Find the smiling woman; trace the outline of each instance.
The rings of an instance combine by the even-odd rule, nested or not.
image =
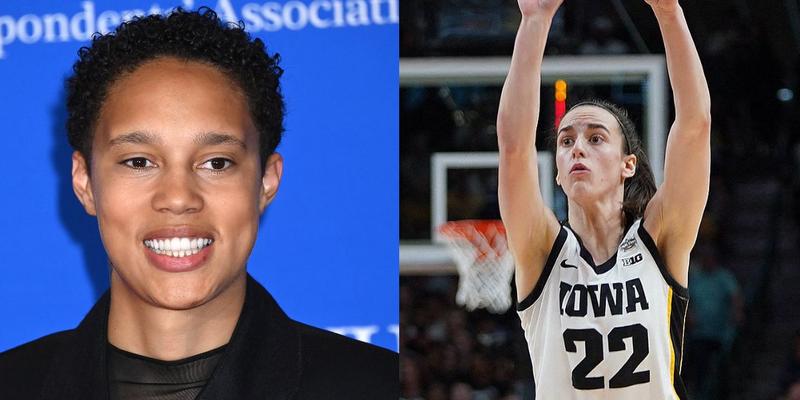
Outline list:
[[[266,290],[247,274],[246,266],[258,234],[261,215],[277,194],[284,160],[275,150],[283,130],[283,102],[278,82],[277,56],[268,56],[260,39],[251,40],[241,28],[223,25],[211,10],[196,12],[177,11],[167,16],[149,16],[121,25],[115,33],[95,38],[91,47],[83,50],[69,83],[68,103],[73,189],[87,213],[96,217],[110,267],[110,287],[78,328],[45,337],[0,355],[0,397],[7,399],[54,398],[89,398],[90,394],[109,393],[112,399],[144,398],[153,399],[203,398],[214,399],[251,399],[293,394],[295,398],[397,398],[398,365],[395,353],[289,320]],[[161,381],[164,362],[169,362],[172,380]]]
[[[91,172],[79,151],[73,155],[73,175],[75,191],[88,213],[98,216],[100,232],[112,266],[111,285],[117,284],[154,306],[165,309],[196,310],[201,306],[213,307],[212,300],[222,296],[243,297],[245,264],[255,241],[260,215],[276,193],[282,169],[281,155],[269,154],[264,166],[260,166],[259,135],[250,116],[247,100],[225,75],[216,68],[202,63],[171,58],[160,58],[145,63],[113,84],[99,113],[93,138]],[[158,255],[143,244],[145,240],[189,241],[197,238],[209,238],[214,242],[195,255]],[[182,358],[186,349],[171,349],[175,354],[158,355],[144,348],[138,352],[170,359]],[[212,340],[200,350],[209,350],[224,343]],[[113,345],[116,319],[111,317],[110,339]],[[112,317],[120,299],[120,293],[111,302]],[[214,169],[211,164],[221,162],[224,168]],[[237,314],[216,313],[235,319]],[[209,135],[209,130],[226,133]],[[195,339],[204,343],[201,333]]]

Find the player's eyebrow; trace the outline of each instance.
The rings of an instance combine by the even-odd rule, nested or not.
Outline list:
[[[608,128],[605,125],[592,123],[588,123],[587,126],[588,129],[601,129],[605,131],[609,134],[610,134],[610,132]]]
[[[145,132],[135,131],[137,132],[133,132],[121,135],[109,141],[111,147],[120,145],[125,144],[159,144],[162,142],[159,137],[153,134]]]
[[[605,125],[593,123],[587,123],[586,126],[587,126],[587,130],[596,129],[601,129],[605,131],[609,134],[611,134],[609,130]],[[569,131],[574,129],[572,125],[567,125],[558,130],[557,136],[558,135],[565,131]]]
[[[204,132],[195,138],[195,143],[201,145],[233,145],[238,146],[247,151],[247,147],[244,141],[232,135],[224,133],[216,132]]]

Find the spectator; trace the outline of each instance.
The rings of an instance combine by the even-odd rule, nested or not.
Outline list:
[[[713,245],[697,245],[693,254],[695,265],[690,269],[689,284],[690,297],[687,334],[688,338],[687,346],[686,379],[688,389],[696,400],[728,398],[726,391],[725,378],[727,374],[726,363],[735,337],[737,325],[741,324],[743,309],[743,301],[735,277],[718,263]]]

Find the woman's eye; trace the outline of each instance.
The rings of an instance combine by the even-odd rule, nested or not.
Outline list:
[[[134,157],[136,158],[131,158],[123,161],[122,163],[127,166],[134,169],[139,169],[150,168],[155,166],[151,161],[145,158],[141,157]]]
[[[218,171],[226,169],[230,167],[234,162],[230,160],[225,158],[214,158],[207,161],[200,165],[200,168],[204,169],[208,169]]]
[[[573,141],[572,138],[563,138],[561,141],[562,145],[567,146],[568,146],[572,145]]]
[[[603,140],[602,136],[598,135],[595,135],[590,138],[590,142],[594,144],[597,144],[602,142]]]

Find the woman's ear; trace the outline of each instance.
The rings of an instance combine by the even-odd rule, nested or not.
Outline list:
[[[635,176],[637,164],[638,160],[635,154],[630,154],[623,157],[623,169],[622,174],[623,178],[629,178]]]

